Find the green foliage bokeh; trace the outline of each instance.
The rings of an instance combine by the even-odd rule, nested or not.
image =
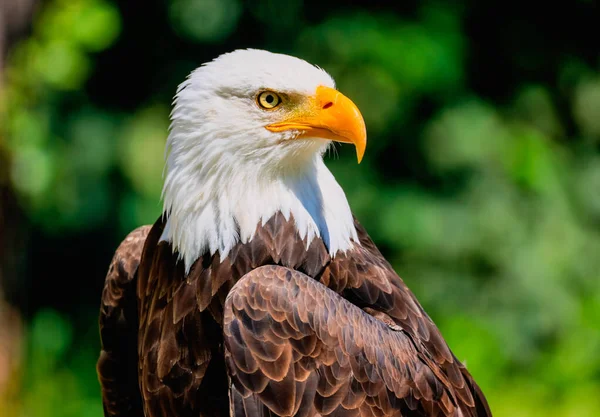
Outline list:
[[[558,54],[556,61],[544,61],[530,52],[543,47],[544,38],[528,41],[529,32],[523,32],[523,44],[501,53],[513,59],[497,72],[528,69],[501,94],[493,92],[495,72],[481,73],[474,62],[481,47],[467,29],[468,1],[451,6],[432,0],[395,12],[368,6],[331,5],[325,14],[303,2],[178,0],[152,6],[161,30],[153,34],[132,16],[132,10],[112,0],[55,0],[46,2],[35,15],[31,35],[16,45],[9,55],[3,100],[7,111],[2,130],[8,140],[1,145],[10,157],[10,179],[31,232],[49,242],[104,233],[97,264],[106,266],[121,237],[138,225],[154,222],[159,214],[164,148],[172,93],[188,71],[206,60],[236,47],[257,47],[297,55],[328,70],[336,80],[338,88],[358,103],[368,125],[369,143],[363,164],[356,166],[351,148],[341,146],[327,161],[346,192],[353,210],[440,328],[452,349],[466,364],[486,394],[495,416],[600,416],[600,55],[578,49]],[[102,416],[95,363],[99,350],[96,317],[100,293],[86,293],[65,306],[40,301],[31,306],[18,394],[6,408],[17,417]],[[120,66],[113,52],[126,47],[140,48],[148,58],[134,70]],[[93,85],[103,72],[134,75],[106,95]],[[105,269],[81,277],[78,285],[101,287]],[[28,265],[36,259],[23,258],[23,276],[36,275]],[[135,89],[137,72],[147,83]]]

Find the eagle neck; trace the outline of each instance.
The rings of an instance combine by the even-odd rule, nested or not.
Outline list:
[[[321,155],[317,154],[300,170],[287,174],[263,168],[268,165],[257,161],[245,164],[221,162],[209,169],[191,164],[178,164],[173,155],[169,157],[163,194],[164,205],[163,214],[166,218],[166,224],[161,239],[170,242],[184,262],[187,273],[196,259],[207,253],[213,255],[219,252],[221,260],[225,259],[230,251],[236,244],[249,242],[259,228],[280,211],[287,220],[293,218],[299,237],[309,246],[313,239],[322,239],[332,257],[339,252],[345,252],[358,242],[352,214],[344,192],[324,163]]]

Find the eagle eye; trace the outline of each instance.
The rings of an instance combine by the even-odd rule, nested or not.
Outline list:
[[[270,91],[262,91],[257,97],[257,104],[264,109],[270,110],[275,108],[280,105],[282,101],[280,96],[274,92]]]

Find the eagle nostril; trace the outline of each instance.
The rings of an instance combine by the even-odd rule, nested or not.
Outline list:
[[[323,107],[323,109],[327,109],[333,105],[333,103],[331,102],[326,103]]]

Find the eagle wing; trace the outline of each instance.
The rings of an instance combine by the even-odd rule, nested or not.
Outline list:
[[[459,406],[465,416],[492,416],[484,395],[466,368],[453,354],[434,323],[421,306],[414,295],[377,248],[362,225],[355,219],[355,225],[360,243],[347,253],[336,256],[326,268],[320,278],[321,282],[353,303],[376,317],[402,329],[413,341],[417,349],[434,369],[439,370],[450,384]]]
[[[449,375],[421,341],[386,315],[376,318],[319,282],[300,272],[280,266],[263,266],[247,274],[233,287],[226,300],[224,314],[224,336],[226,361],[232,381],[231,406],[233,416],[357,416],[361,417],[406,416],[483,416],[476,407],[472,397],[465,399],[457,387],[459,378],[467,393],[471,392],[459,369]]]
[[[136,287],[137,272],[143,248],[151,226],[142,226],[131,232],[120,245],[114,255],[107,274],[102,295],[99,321],[101,344],[101,352],[97,364],[97,371],[102,390],[102,398],[105,416],[118,417],[143,417],[141,398],[138,385],[137,364],[138,360],[137,349],[138,321]]]

